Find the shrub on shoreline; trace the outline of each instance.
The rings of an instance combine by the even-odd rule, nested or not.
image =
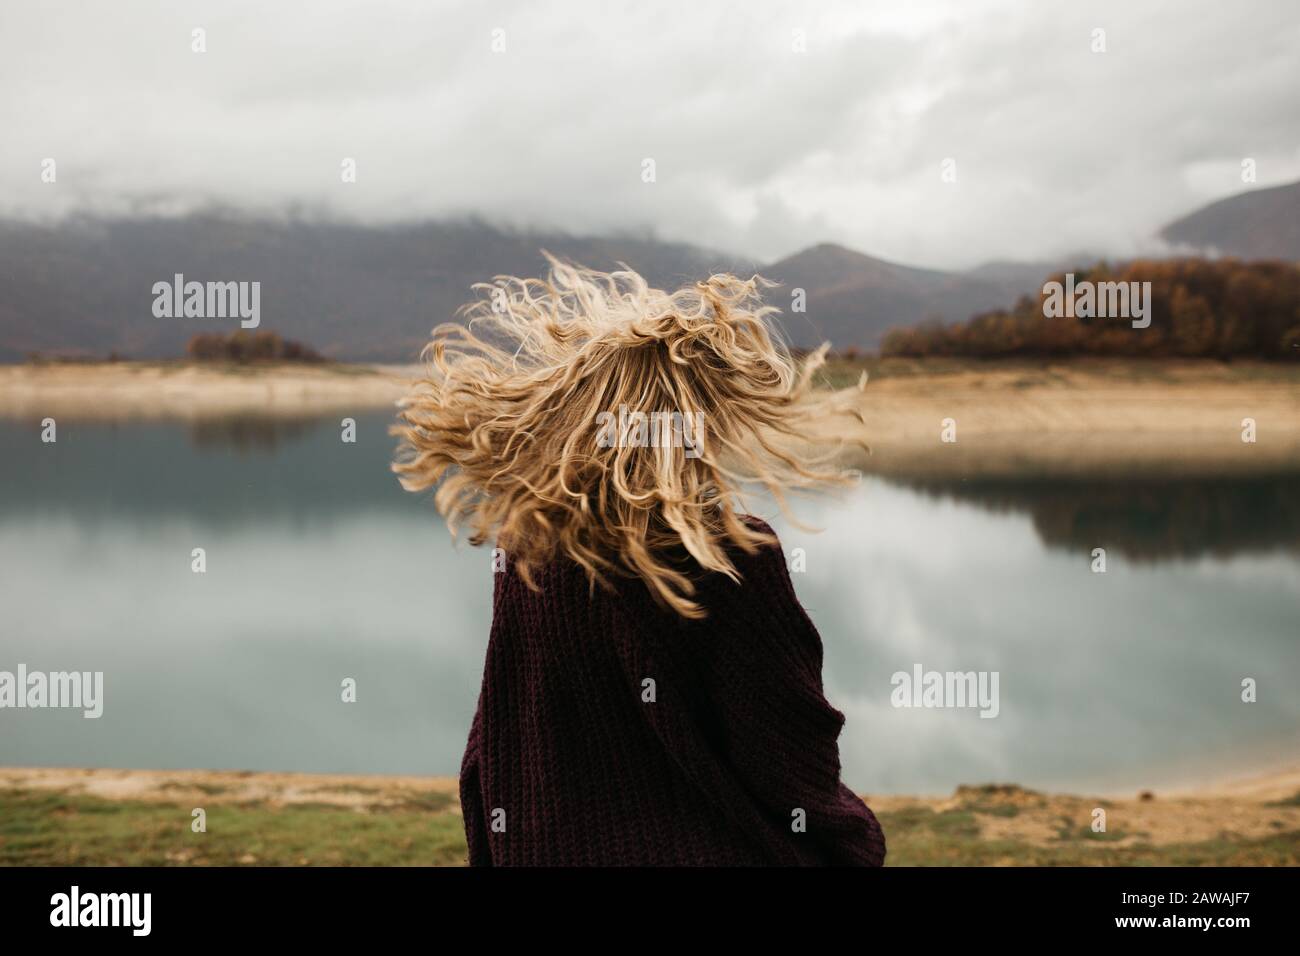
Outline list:
[[[278,334],[267,331],[250,332],[241,329],[229,334],[213,333],[200,333],[192,337],[187,346],[186,353],[189,358],[196,361],[230,362],[240,364],[255,362],[294,362],[317,363],[325,360],[319,353],[297,341],[283,339]]]

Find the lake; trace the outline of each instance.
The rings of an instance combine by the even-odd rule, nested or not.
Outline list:
[[[476,700],[490,618],[491,554],[451,543],[429,499],[403,493],[385,467],[394,446],[384,414],[359,418],[356,444],[340,442],[338,421],[232,419],[204,424],[59,424],[58,442],[43,445],[36,423],[0,421],[0,669],[104,671],[104,716],[94,721],[72,710],[0,710],[0,765],[192,768],[448,775],[456,773]],[[824,638],[826,694],[849,718],[840,741],[845,780],[863,793],[944,793],[961,783],[1014,782],[1037,788],[1100,793],[1180,785],[1273,767],[1300,754],[1300,473],[1251,478],[1174,481],[866,481],[840,497],[799,503],[798,515],[825,530],[806,534],[764,508],[794,561],[796,589]],[[974,708],[895,708],[891,676],[923,670],[998,672],[998,715],[984,720]],[[341,703],[340,682],[357,681],[357,703]],[[194,548],[206,549],[206,574],[190,570]],[[1257,680],[1257,702],[1241,701],[1245,678]],[[1106,548],[1106,573],[1092,570],[1097,547]]]

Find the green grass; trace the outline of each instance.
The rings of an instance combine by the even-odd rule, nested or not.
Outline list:
[[[966,807],[939,812],[922,807],[878,814],[888,842],[888,864],[893,866],[988,865],[1061,866],[1105,865],[1110,866],[1235,866],[1300,865],[1300,831],[1281,832],[1265,837],[1249,839],[1225,836],[1201,842],[1154,845],[1140,839],[1122,846],[1117,844],[1130,835],[1120,828],[1103,834],[1063,821],[1052,844],[1043,846],[1013,840],[979,839],[978,815],[1007,816],[1006,807],[982,811]]]
[[[191,832],[191,807],[142,801],[109,801],[98,798],[37,791],[12,790],[0,793],[0,865],[375,865],[456,865],[465,859],[465,846],[461,816],[448,810],[451,798],[410,803],[370,814],[328,804],[303,804],[275,808],[255,802],[236,805],[218,804],[207,808],[207,833]]]
[[[110,801],[95,797],[16,789],[0,792],[0,865],[458,865],[466,857],[462,823],[450,794],[431,794],[366,813],[321,802],[274,807],[256,801],[207,807],[207,833],[192,833],[189,806],[143,801]],[[1225,835],[1201,842],[1156,846],[1141,839],[1119,845],[1129,834],[1120,829],[1100,834],[1064,818],[1048,845],[981,837],[981,817],[1012,818],[1022,810],[974,792],[961,806],[943,812],[920,806],[878,814],[889,841],[889,865],[1170,865],[1181,866],[1300,865],[1300,831],[1282,831],[1266,837],[1246,839]]]

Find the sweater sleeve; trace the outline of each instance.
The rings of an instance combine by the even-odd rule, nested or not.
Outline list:
[[[819,847],[819,856],[833,863],[881,866],[885,856],[885,838],[875,815],[841,780],[838,738],[846,718],[825,699],[822,677],[823,647],[815,627],[798,601],[781,550],[771,546],[745,562],[742,596],[728,605],[727,614],[736,620],[726,629],[731,638],[720,642],[713,672],[713,695],[718,702],[724,754],[745,787],[788,833],[802,810],[807,832],[792,834],[796,842],[804,836]]]
[[[823,863],[878,866],[884,861],[886,841],[872,811],[840,781],[838,738],[845,717],[825,699],[821,677],[822,647],[818,633],[797,599],[780,549],[770,546],[740,562],[743,584],[722,583],[712,597],[709,617],[688,637],[691,647],[669,645],[648,629],[622,649],[631,676],[656,675],[659,702],[645,712],[664,747],[718,810],[755,841],[773,862],[785,864]]]
[[[470,866],[491,866],[492,862],[482,799],[480,773],[482,739],[481,724],[482,702],[481,697],[474,716],[467,746],[462,762],[459,779],[460,801],[466,836],[468,855],[467,861]]]

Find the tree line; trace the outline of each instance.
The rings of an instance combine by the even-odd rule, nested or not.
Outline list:
[[[194,335],[188,342],[186,352],[188,357],[197,361],[212,361],[231,362],[240,364],[265,361],[302,362],[320,362],[325,360],[319,353],[297,341],[284,339],[276,333],[268,331],[251,332],[241,329],[228,334],[216,333],[202,333]]]
[[[1138,260],[1114,266],[1104,262],[1073,274],[1072,287],[1110,283],[1149,283],[1150,324],[1140,329],[1123,318],[1080,315],[1071,310],[1065,316],[1052,306],[1052,292],[1059,302],[1059,287],[1021,298],[1012,309],[985,312],[955,324],[928,323],[889,331],[882,342],[881,355],[904,357],[1035,357],[1089,355],[1093,356],[1300,359],[1300,264],[1278,261],[1186,259]],[[1067,285],[1064,273],[1048,281]]]

